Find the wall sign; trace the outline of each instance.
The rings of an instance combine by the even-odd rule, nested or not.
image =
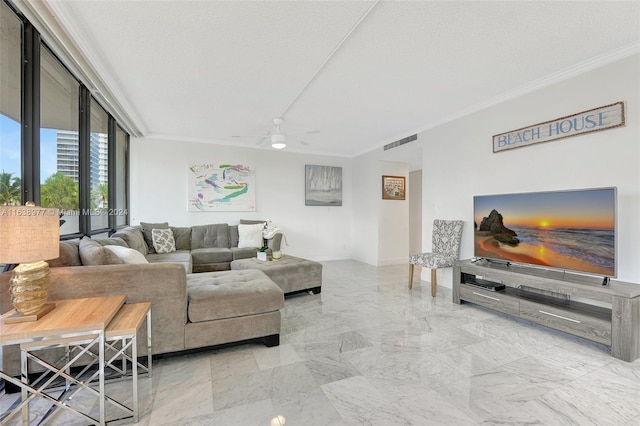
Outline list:
[[[550,141],[583,134],[624,126],[625,120],[624,101],[615,103],[567,116],[515,130],[493,136],[493,153],[538,143]]]

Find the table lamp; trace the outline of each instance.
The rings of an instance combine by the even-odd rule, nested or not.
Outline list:
[[[59,257],[59,222],[58,209],[37,207],[32,205],[24,206],[0,206],[0,263],[11,264],[19,264],[13,271],[13,275],[10,281],[11,302],[17,314],[6,318],[6,322],[13,322],[34,321],[53,309],[55,305],[46,303],[48,295],[49,281],[49,266],[44,260],[53,259]]]

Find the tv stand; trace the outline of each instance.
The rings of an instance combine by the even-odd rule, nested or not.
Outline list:
[[[631,362],[640,357],[640,285],[612,280],[604,287],[600,278],[558,271],[495,262],[464,260],[455,263],[453,270],[453,303],[469,302],[610,346],[612,357]],[[472,283],[477,279],[506,285],[503,290],[491,291]]]

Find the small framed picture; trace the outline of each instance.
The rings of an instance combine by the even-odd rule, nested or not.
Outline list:
[[[388,176],[382,175],[382,199],[397,200],[405,200],[405,176]]]

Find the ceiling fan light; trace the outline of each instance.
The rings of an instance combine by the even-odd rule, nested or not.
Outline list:
[[[271,136],[272,147],[276,149],[282,149],[286,147],[286,136],[282,134],[276,133]]]

